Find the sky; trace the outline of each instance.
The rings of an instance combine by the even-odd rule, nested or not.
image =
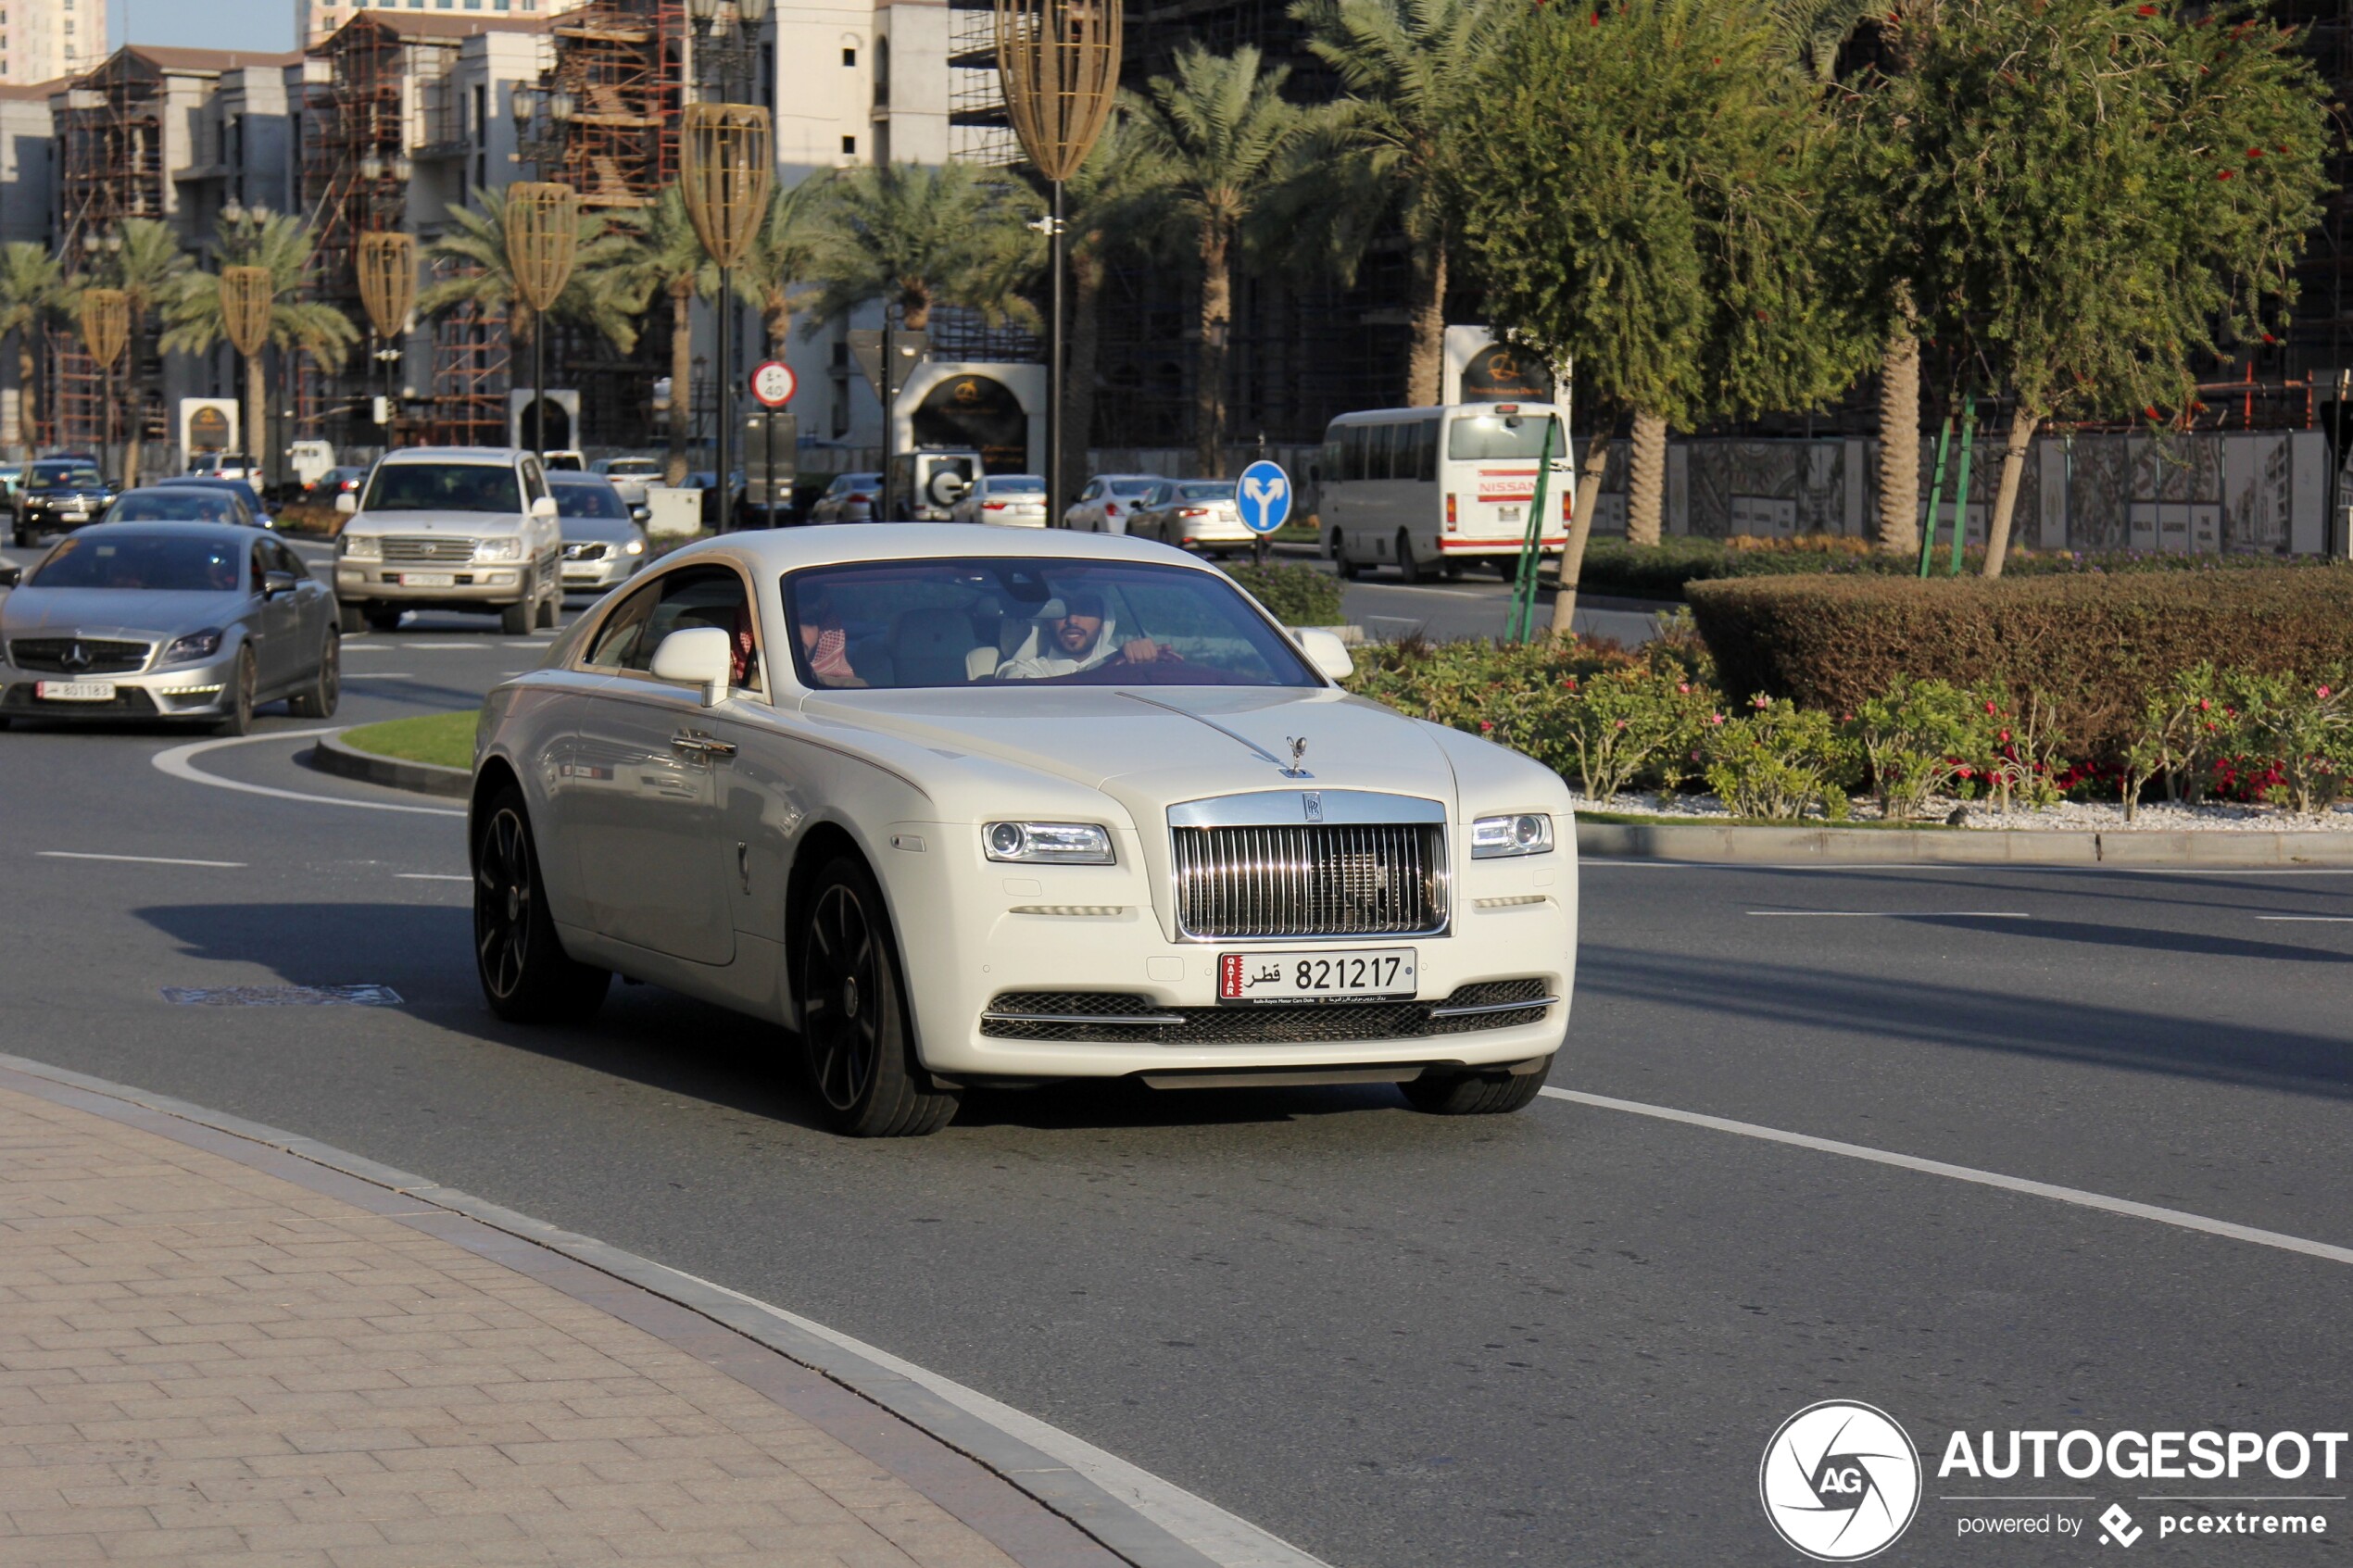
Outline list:
[[[295,0],[109,0],[109,48],[128,42],[226,49],[284,51],[295,47]]]

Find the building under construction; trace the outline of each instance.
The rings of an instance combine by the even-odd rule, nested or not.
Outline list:
[[[597,0],[557,19],[551,26],[553,63],[543,80],[542,105],[552,105],[560,93],[565,112],[554,124],[561,152],[551,167],[543,163],[539,176],[571,184],[588,208],[617,209],[649,206],[661,189],[677,179],[686,29],[680,0]]]

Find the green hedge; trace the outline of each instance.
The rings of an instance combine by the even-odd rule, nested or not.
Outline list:
[[[1693,583],[1687,597],[1729,698],[1761,693],[1842,715],[1890,687],[1899,675],[2002,686],[2019,697],[2038,691],[2049,698],[2076,759],[2106,763],[2120,759],[2153,694],[2207,660],[2255,672],[2311,674],[2353,668],[2353,567],[2337,562],[2292,571],[2071,574],[1989,581],[1973,578],[1919,581],[1856,576],[1789,577]]]
[[[1681,599],[1688,583],[1737,578],[1800,576],[1917,577],[1918,557],[1874,551],[1865,540],[1841,536],[1806,536],[1786,539],[1669,537],[1654,546],[1630,546],[1620,539],[1592,539],[1579,574],[1581,592],[1648,598]],[[2322,564],[2305,559],[2259,555],[2193,556],[2125,551],[2093,553],[2012,551],[2006,563],[2006,574],[2012,577],[2082,576],[2158,573],[2217,574]],[[1981,548],[1965,551],[1964,571],[1973,574],[1983,563]],[[1936,551],[1935,566],[1941,575],[1949,560],[1947,540]]]
[[[1304,564],[1270,563],[1264,567],[1244,563],[1228,563],[1223,569],[1288,627],[1319,627],[1343,624],[1341,584],[1336,576]]]

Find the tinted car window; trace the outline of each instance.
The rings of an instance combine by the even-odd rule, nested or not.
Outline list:
[[[1452,459],[1535,459],[1541,455],[1549,430],[1552,456],[1565,459],[1569,455],[1558,429],[1558,420],[1543,417],[1484,413],[1454,417],[1448,430],[1448,457]]]
[[[587,666],[603,669],[623,669],[635,649],[662,585],[657,582],[637,589],[622,601],[597,632],[594,644],[583,661]]]
[[[1134,497],[1143,495],[1153,488],[1152,483],[1148,481],[1122,481],[1114,483],[1111,487],[1113,495],[1122,498]]]
[[[228,534],[216,541],[184,535],[85,531],[60,543],[27,582],[41,588],[175,591],[231,591],[240,586],[240,566],[246,549],[241,537]]]
[[[28,492],[103,488],[103,481],[95,466],[80,463],[43,461],[35,463],[26,483]]]
[[[735,650],[731,684],[757,691],[761,687],[755,621],[743,579],[730,567],[698,567],[673,571],[653,585],[659,594],[644,629],[620,661],[621,668],[648,671],[655,653],[666,636],[678,630],[711,626],[729,633]]]
[[[371,511],[461,511],[514,513],[522,509],[517,481],[511,468],[494,464],[412,462],[379,464],[362,509]]]
[[[551,493],[556,500],[560,517],[625,519],[629,516],[628,508],[610,483],[601,480],[590,483],[551,481]]]
[[[1183,499],[1193,501],[1230,500],[1234,498],[1236,487],[1235,482],[1202,482],[1186,483],[1176,487]]]
[[[1010,476],[991,476],[985,482],[988,494],[1027,494],[1041,493],[1044,489],[1043,480],[1035,476],[1013,475]]]
[[[228,494],[189,487],[147,489],[130,492],[117,499],[101,519],[106,522],[186,521],[241,524],[250,521],[234,496]]]

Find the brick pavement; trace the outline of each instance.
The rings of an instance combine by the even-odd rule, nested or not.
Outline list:
[[[0,1087],[0,1566],[130,1561],[264,1568],[437,1568],[464,1563],[659,1562],[798,1568],[1012,1568],[1015,1559],[909,1479],[833,1434],[851,1427],[820,1426],[749,1383],[713,1367],[750,1344],[703,1321],[666,1337],[604,1310],[597,1290],[569,1291],[428,1230],[447,1215],[391,1193],[371,1209],[215,1151],[53,1100]],[[1033,1561],[1088,1562],[1101,1549],[1041,1513],[1000,1538],[1020,1542],[1056,1528],[1074,1537]],[[903,1427],[867,1446],[896,1455],[929,1440]],[[954,1500],[1000,1482],[982,1474],[931,1490]],[[1032,1506],[1022,1500],[960,1508],[969,1517]]]

